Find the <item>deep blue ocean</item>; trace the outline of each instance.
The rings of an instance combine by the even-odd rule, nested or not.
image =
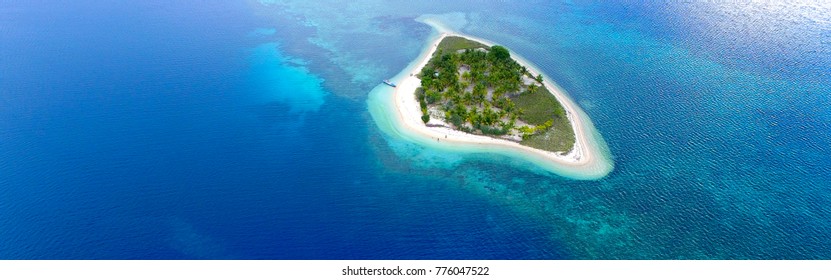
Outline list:
[[[0,1],[0,259],[831,259],[831,6],[828,2],[712,3],[569,1],[564,2],[440,1],[168,1]],[[381,80],[395,75],[419,54],[432,30],[413,19],[424,14],[439,14],[455,29],[502,44],[534,62],[584,109],[608,144],[616,169],[601,181],[580,181],[529,171],[496,155],[449,155],[382,134],[367,111],[367,95]]]

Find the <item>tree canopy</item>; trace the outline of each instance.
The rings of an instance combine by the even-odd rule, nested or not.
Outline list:
[[[527,140],[529,146],[552,151],[566,151],[571,149],[574,137],[563,108],[552,94],[547,91],[542,83],[542,76],[533,77],[526,68],[511,59],[509,50],[502,46],[482,47],[481,43],[458,37],[448,37],[439,43],[439,47],[427,64],[418,75],[421,80],[421,87],[416,94],[422,109],[422,120],[426,123],[431,121],[430,112],[442,112],[432,116],[443,120],[459,130],[476,134],[521,136],[523,145]],[[524,81],[523,76],[530,78]]]
[[[490,52],[495,58],[501,60],[505,60],[510,58],[510,54],[507,48],[506,48],[502,46],[495,45],[491,47]]]

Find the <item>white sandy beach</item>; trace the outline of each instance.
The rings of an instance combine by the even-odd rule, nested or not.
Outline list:
[[[421,119],[421,111],[420,106],[415,97],[415,90],[421,85],[421,81],[416,76],[427,63],[441,40],[448,36],[458,36],[481,42],[490,46],[494,44],[485,40],[453,32],[441,26],[441,24],[430,19],[425,19],[422,21],[436,28],[440,34],[419,56],[415,65],[411,64],[403,75],[399,74],[398,79],[393,80],[397,85],[393,94],[397,123],[404,129],[424,137],[428,137],[440,145],[461,146],[476,146],[483,150],[503,151],[519,152],[524,158],[536,163],[545,169],[577,179],[595,179],[603,177],[611,171],[612,167],[611,161],[601,150],[597,145],[605,145],[601,139],[592,139],[594,129],[588,117],[561,90],[546,78],[544,84],[555,96],[565,109],[575,133],[576,142],[572,151],[563,154],[546,151],[524,146],[512,141],[471,134],[444,127],[427,126]],[[530,71],[533,75],[542,74],[534,65],[512,52],[511,57]]]

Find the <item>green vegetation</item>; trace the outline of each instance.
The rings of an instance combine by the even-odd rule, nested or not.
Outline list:
[[[500,60],[504,60],[510,58],[510,56],[509,52],[505,47],[499,46],[493,46],[490,51],[494,58]]]
[[[450,36],[445,38],[439,43],[437,47],[437,51],[450,52],[455,52],[459,50],[472,49],[483,48],[488,50],[491,48],[479,42],[469,40],[461,37],[454,36]]]
[[[513,98],[518,107],[522,108],[525,112],[522,118],[530,124],[537,126],[545,126],[547,123],[547,130],[524,137],[521,143],[527,146],[552,151],[566,151],[571,150],[575,141],[573,130],[565,114],[565,110],[552,94],[544,87],[540,87],[534,91],[523,94]]]
[[[430,121],[430,108],[444,113],[443,120],[460,130],[476,134],[499,136],[506,136],[511,139],[522,139],[521,144],[550,151],[570,151],[575,138],[562,106],[543,84],[541,74],[535,77],[510,57],[510,53],[507,48],[500,46],[487,47],[483,44],[460,37],[451,36],[441,40],[432,58],[419,74],[421,85],[416,94],[422,109],[422,119],[425,123]]]
[[[565,111],[561,104],[556,99],[545,87],[538,87],[534,92],[530,91],[512,98],[518,107],[522,108],[524,112],[523,118],[527,123],[535,125],[540,125],[552,119],[552,116],[565,116]]]

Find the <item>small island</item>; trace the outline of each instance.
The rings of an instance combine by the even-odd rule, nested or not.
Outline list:
[[[529,162],[542,170],[574,179],[592,180],[604,177],[613,169],[613,163],[605,143],[587,115],[558,87],[531,63],[502,46],[453,31],[437,19],[430,16],[423,16],[416,20],[432,26],[436,31],[418,57],[399,74],[373,89],[367,101],[369,111],[379,128],[387,134],[411,142],[449,152],[475,154],[494,153],[521,160],[512,163]]]
[[[458,36],[447,36],[442,39],[431,58],[418,75],[422,85],[416,89],[415,97],[419,102],[422,114],[421,118],[426,124],[434,126],[443,126],[477,135],[484,135],[516,142],[526,146],[553,152],[566,153],[572,150],[575,142],[574,132],[563,107],[545,86],[541,74],[534,75],[512,58],[508,49],[498,45],[490,46]]]

